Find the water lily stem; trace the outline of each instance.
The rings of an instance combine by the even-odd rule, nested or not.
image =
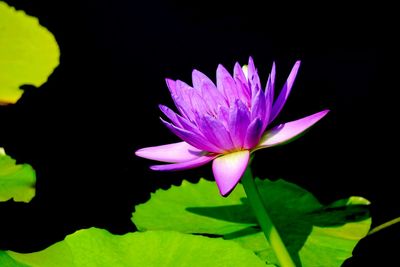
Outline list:
[[[268,214],[255,183],[250,166],[250,164],[246,170],[244,175],[241,180],[247,196],[248,200],[251,205],[259,223],[261,228],[263,231],[265,236],[273,250],[279,262],[281,267],[296,267],[292,259],[277,230]]]
[[[400,223],[400,217],[393,219],[380,225],[376,227],[371,230],[370,231],[368,234],[369,235],[375,234],[376,233],[391,226],[395,224]]]

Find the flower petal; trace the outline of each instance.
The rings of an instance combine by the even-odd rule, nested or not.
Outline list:
[[[181,106],[183,101],[182,97],[181,97],[176,88],[176,81],[166,78],[168,79],[165,79],[167,86],[170,92],[170,93],[175,105],[181,114],[183,116],[188,117],[185,115],[185,111],[182,108]]]
[[[233,189],[239,181],[243,174],[247,166],[249,159],[250,154],[248,150],[244,150],[226,154],[217,158],[213,162],[212,167],[215,179],[220,192],[222,196],[227,196]]]
[[[167,78],[165,80],[168,88],[171,94],[176,94],[176,82],[174,80]]]
[[[262,148],[275,146],[284,143],[288,142],[292,140],[317,122],[327,114],[330,110],[325,110],[320,112],[319,112],[304,118],[294,121],[282,124],[279,125],[265,132],[255,150],[261,149]]]
[[[233,77],[235,81],[236,85],[239,95],[239,99],[241,99],[248,106],[250,106],[251,102],[251,96],[250,98],[251,93],[250,88],[248,85],[248,82],[246,77],[239,63],[236,63],[234,67],[234,73]]]
[[[266,126],[267,122],[266,119],[267,111],[269,114],[269,110],[267,110],[266,101],[265,95],[264,94],[262,90],[260,90],[252,97],[251,114],[251,118],[252,122],[255,118],[260,118],[263,123],[263,126]]]
[[[193,69],[192,76],[193,86],[199,93],[204,100],[204,101],[208,106],[208,111],[215,115],[219,105],[228,106],[227,101],[217,88],[215,84],[205,75],[199,71]]]
[[[297,61],[293,67],[290,74],[289,74],[288,78],[281,91],[272,108],[271,114],[270,121],[271,122],[276,118],[282,109],[288,98],[290,93],[297,74],[301,62]]]
[[[149,147],[140,149],[135,152],[136,155],[143,158],[160,161],[174,163],[190,161],[198,158],[204,155],[205,152],[196,148],[185,142],[180,142],[158,146]]]
[[[259,76],[255,67],[254,61],[253,61],[252,57],[249,57],[248,66],[248,79],[251,89],[251,93],[253,98],[257,93],[260,89],[261,91],[261,85]]]
[[[239,63],[237,62],[236,61],[234,68],[234,78],[244,84],[247,84],[247,79]]]
[[[197,133],[189,131],[185,129],[179,128],[172,124],[167,122],[161,118],[160,117],[161,120],[167,128],[184,141],[201,150],[203,150],[209,152],[221,153],[223,150],[210,143],[204,136],[202,136]]]
[[[245,140],[244,148],[247,149],[253,149],[259,142],[262,132],[262,128],[263,124],[261,119],[259,118],[257,118],[253,120],[248,127]]]
[[[238,99],[235,103],[235,106],[230,109],[229,116],[229,121],[228,126],[229,132],[235,147],[240,149],[243,148],[246,135],[247,129],[250,123],[250,113],[247,107],[242,101]]]
[[[215,85],[206,75],[199,71],[194,69],[192,72],[192,79],[193,87],[199,91],[205,86],[211,89],[211,88],[216,89],[216,87]]]
[[[231,109],[227,107],[223,106],[219,106],[218,108],[217,115],[217,119],[222,122],[227,129],[229,128],[228,123],[227,123],[229,120],[229,114]]]
[[[167,118],[175,125],[182,128],[182,126],[179,119],[179,115],[177,114],[172,110],[166,106],[160,104],[159,107],[160,109]]]
[[[223,94],[228,101],[230,105],[233,105],[236,99],[238,99],[240,96],[238,92],[238,89],[234,80],[227,70],[220,64],[217,69],[217,87],[219,91]]]
[[[200,118],[199,125],[200,129],[204,137],[210,142],[220,148],[224,151],[228,151],[234,149],[235,147],[232,141],[228,131],[220,120],[218,120],[210,116],[206,115]]]
[[[175,88],[171,91],[171,95],[177,108],[180,111],[181,115],[188,119],[193,121],[194,115],[192,111],[191,101],[191,94],[196,90],[185,83],[179,80],[178,79],[175,83],[171,83],[171,81],[166,81],[170,83],[168,84],[169,88]]]
[[[264,131],[267,127],[269,122],[269,120],[271,113],[273,101],[273,97],[274,91],[272,86],[271,85],[271,73],[268,78],[268,80],[264,95],[263,95],[265,98],[265,115],[264,119],[263,129]]]
[[[171,164],[158,165],[154,165],[150,167],[152,170],[159,171],[175,171],[189,169],[199,167],[211,161],[218,156],[216,155],[210,155],[208,156],[202,156],[190,161],[183,162]]]
[[[191,109],[194,115],[194,118],[196,118],[196,114],[201,114],[209,112],[211,112],[213,111],[209,109],[209,106],[203,98],[201,97],[200,92],[197,91],[199,90],[192,90],[190,93],[189,97],[192,109]],[[195,121],[195,119],[192,120]]]
[[[275,80],[276,72],[276,66],[274,61],[273,63],[270,75],[269,75],[265,91],[266,98],[269,94],[272,100],[274,97]]]

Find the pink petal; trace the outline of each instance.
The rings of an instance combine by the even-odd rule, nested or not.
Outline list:
[[[262,125],[263,127],[261,119],[257,118],[250,123],[247,129],[247,131],[244,144],[244,148],[249,149],[251,149],[255,147],[259,142],[261,136],[263,132]]]
[[[274,88],[276,71],[275,62],[274,62],[272,66],[272,69],[270,74],[268,78],[267,84],[265,89],[266,107],[267,108],[266,121],[267,122],[265,126],[267,126],[270,121],[274,97]]]
[[[171,164],[158,165],[154,165],[150,167],[150,168],[155,171],[176,171],[188,169],[199,167],[209,162],[218,156],[214,154],[214,155],[201,156],[196,159],[189,161]]]
[[[237,100],[240,96],[238,90],[238,89],[234,80],[225,67],[220,64],[217,69],[217,88],[225,97],[228,101],[230,105],[233,105],[235,101],[236,98]]]
[[[255,150],[261,149],[262,148],[275,146],[290,141],[302,133],[313,125],[326,115],[330,110],[325,110],[309,116],[298,120],[282,124],[279,125],[264,133],[259,144],[257,146]]]
[[[236,61],[234,68],[234,73],[233,77],[235,81],[236,85],[238,89],[239,98],[243,101],[248,105],[250,105],[251,101],[250,94],[250,88],[249,88],[247,79],[243,72],[242,67]]]
[[[275,80],[276,72],[276,66],[274,61],[272,67],[271,72],[268,79],[265,91],[265,92],[266,97],[269,93],[272,100],[274,97]]]
[[[193,70],[192,75],[192,79],[193,87],[200,91],[204,87],[205,87],[209,90],[217,90],[216,86],[215,85],[212,81],[212,80],[207,77],[206,75],[201,72],[197,70]]]
[[[261,85],[259,76],[255,67],[254,61],[253,61],[252,57],[249,57],[248,66],[248,79],[251,89],[251,94],[253,98],[261,88]]]
[[[171,122],[178,127],[183,128],[179,118],[180,116],[177,114],[172,110],[166,106],[161,104],[160,103],[159,108],[168,119],[170,119]]]
[[[166,162],[176,163],[180,162],[184,162],[194,160],[204,155],[205,152],[198,149],[185,142],[178,142],[180,143],[175,143],[158,146],[144,148],[140,149],[135,152],[136,156],[148,159]]]
[[[248,164],[250,152],[247,150],[243,150],[223,155],[215,159],[213,162],[212,168],[217,185],[222,196],[227,196],[234,188],[239,181],[243,174]]]
[[[176,82],[174,80],[167,78],[165,80],[169,90],[171,94],[176,94]]]
[[[269,106],[267,111],[266,99],[263,91],[259,90],[253,97],[252,99],[251,114],[251,120],[253,120],[257,118],[260,118],[264,127],[265,126],[267,125],[266,116],[268,111],[269,114]],[[262,129],[265,130],[265,129],[266,128]]]
[[[193,86],[199,93],[204,100],[205,103],[207,104],[208,112],[213,113],[217,110],[219,105],[229,106],[228,105],[227,101],[217,88],[215,84],[205,75],[199,71],[193,69],[192,76]]]
[[[247,84],[247,80],[239,63],[237,62],[236,61],[234,68],[234,79],[236,79],[242,83],[245,84]]]
[[[233,143],[236,148],[243,148],[246,135],[248,127],[250,123],[250,113],[247,107],[240,99],[235,101],[235,106],[229,110],[228,123],[229,134],[230,134]]]
[[[270,122],[272,122],[279,114],[286,102],[288,98],[290,93],[297,74],[301,62],[297,61],[293,67],[288,77],[288,78],[275,102],[273,105],[270,118]]]
[[[232,141],[229,133],[221,121],[209,115],[205,115],[199,120],[198,124],[201,131],[203,135],[206,139],[208,141],[223,151],[228,151],[234,149],[234,145]]]
[[[180,112],[182,116],[190,120],[193,120],[194,116],[192,109],[191,102],[191,96],[195,90],[195,89],[191,87],[187,84],[185,82],[178,80],[173,83],[172,84],[171,80],[167,80],[167,84],[171,92],[171,96],[176,106]]]
[[[205,138],[200,132],[196,131],[192,131],[185,129],[180,128],[160,118],[160,119],[165,126],[172,132],[184,141],[192,145],[193,146],[205,151],[219,153],[224,151],[211,143],[207,140]],[[187,126],[191,126],[189,125],[184,125]]]

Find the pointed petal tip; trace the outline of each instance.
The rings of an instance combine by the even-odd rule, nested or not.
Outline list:
[[[151,159],[151,157],[149,157],[149,155],[148,148],[143,148],[136,150],[134,153],[137,157],[149,159]]]
[[[169,85],[175,82],[176,81],[170,78],[165,78],[165,80],[167,84],[168,85]]]
[[[144,158],[163,162],[174,163],[186,162],[196,160],[201,157],[205,155],[205,152],[196,148],[185,142],[177,142],[179,143],[174,143],[157,146],[142,148],[136,151],[134,155]]]
[[[300,69],[301,61],[299,60],[297,60],[294,65],[292,69],[294,69],[291,71],[293,72],[293,70],[294,70],[298,71],[299,67]]]
[[[281,124],[265,132],[262,137],[260,142],[257,146],[255,150],[263,148],[275,146],[295,140],[300,134],[304,132],[323,118],[329,111],[328,109],[321,111],[298,120],[293,121]]]
[[[156,171],[161,171],[161,170],[160,166],[162,165],[153,165],[149,167],[151,170]]]
[[[328,109],[324,109],[326,110],[323,110],[314,114],[308,116],[302,119],[309,119],[309,123],[310,123],[314,124],[320,120],[331,111]]]
[[[248,67],[252,70],[256,71],[256,69],[254,61],[252,57],[250,55],[248,63]]]
[[[234,187],[230,190],[228,191],[223,191],[219,188],[218,187],[221,196],[224,197],[228,197],[231,192],[233,191]]]
[[[232,191],[240,180],[247,166],[249,159],[250,152],[247,150],[243,150],[235,152],[223,155],[213,160],[212,168],[213,172],[220,194],[225,197]]]
[[[178,171],[196,168],[206,164],[211,161],[217,156],[215,155],[211,155],[213,156],[201,156],[195,159],[183,162],[174,163],[170,164],[154,165],[150,166],[150,169],[156,171]]]
[[[195,75],[202,74],[199,70],[195,69],[193,69],[192,72],[192,76]]]
[[[135,151],[134,154],[139,157],[143,157],[142,156],[143,149],[139,149]]]
[[[166,78],[165,81],[169,90],[171,94],[174,94],[176,91],[176,81],[172,80],[173,79]]]
[[[330,110],[328,109],[324,109],[326,110],[323,110],[314,114],[315,115],[310,115],[310,117],[313,117],[317,119],[318,120],[322,119],[325,115],[328,115],[326,114],[330,112]]]
[[[217,71],[217,73],[221,71],[228,72],[226,68],[221,64],[218,64]]]

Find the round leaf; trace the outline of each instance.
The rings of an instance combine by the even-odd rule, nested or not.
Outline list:
[[[121,236],[112,234],[102,229],[92,228],[78,231],[66,237],[64,241],[59,242],[40,252],[25,254],[8,251],[0,252],[0,265],[12,267],[55,267],[81,267],[110,266],[115,267],[138,266],[158,267],[163,266],[167,267],[184,266],[197,267],[210,266],[267,266],[251,251],[243,248],[235,242],[190,235],[173,232],[156,231],[129,233]]]
[[[273,181],[256,179],[256,183],[268,211],[297,265],[305,267],[310,266],[340,266],[347,258],[351,257],[353,249],[360,239],[368,233],[371,222],[368,209],[369,202],[365,199],[360,197],[354,197],[337,201],[327,206],[322,205],[312,194],[298,186],[283,180]],[[201,179],[198,184],[191,184],[184,181],[180,187],[173,186],[168,190],[157,190],[147,203],[137,206],[133,216],[133,221],[140,230],[151,230],[155,229],[174,230],[188,233],[217,235],[238,242],[243,246],[254,251],[259,257],[269,263],[276,264],[278,263],[261,230],[256,224],[256,220],[248,203],[242,186],[238,185],[229,197],[225,199],[218,194],[215,183]]]
[[[23,92],[20,88],[21,85],[28,84],[38,87],[47,81],[48,77],[59,63],[59,48],[53,35],[45,28],[40,25],[37,18],[27,15],[22,11],[17,11],[5,3],[0,1],[0,96],[0,104],[13,104],[20,98]]]
[[[211,182],[201,179],[198,184],[192,184],[186,181],[182,182],[181,187],[173,186],[167,191],[160,189],[151,195],[150,201],[135,207],[132,219],[136,226],[140,230],[173,230],[185,233],[204,233],[209,234],[222,235],[242,230],[257,224],[256,220],[243,204],[242,200],[244,199],[245,195],[243,188],[239,186],[226,198],[221,197],[214,182]],[[210,216],[204,216],[200,213],[202,209],[213,214]]]
[[[29,202],[35,195],[35,187],[36,177],[35,172],[30,165],[26,164],[17,165],[15,160],[5,154],[4,149],[0,147],[0,201],[6,201],[12,198],[16,201]]]

